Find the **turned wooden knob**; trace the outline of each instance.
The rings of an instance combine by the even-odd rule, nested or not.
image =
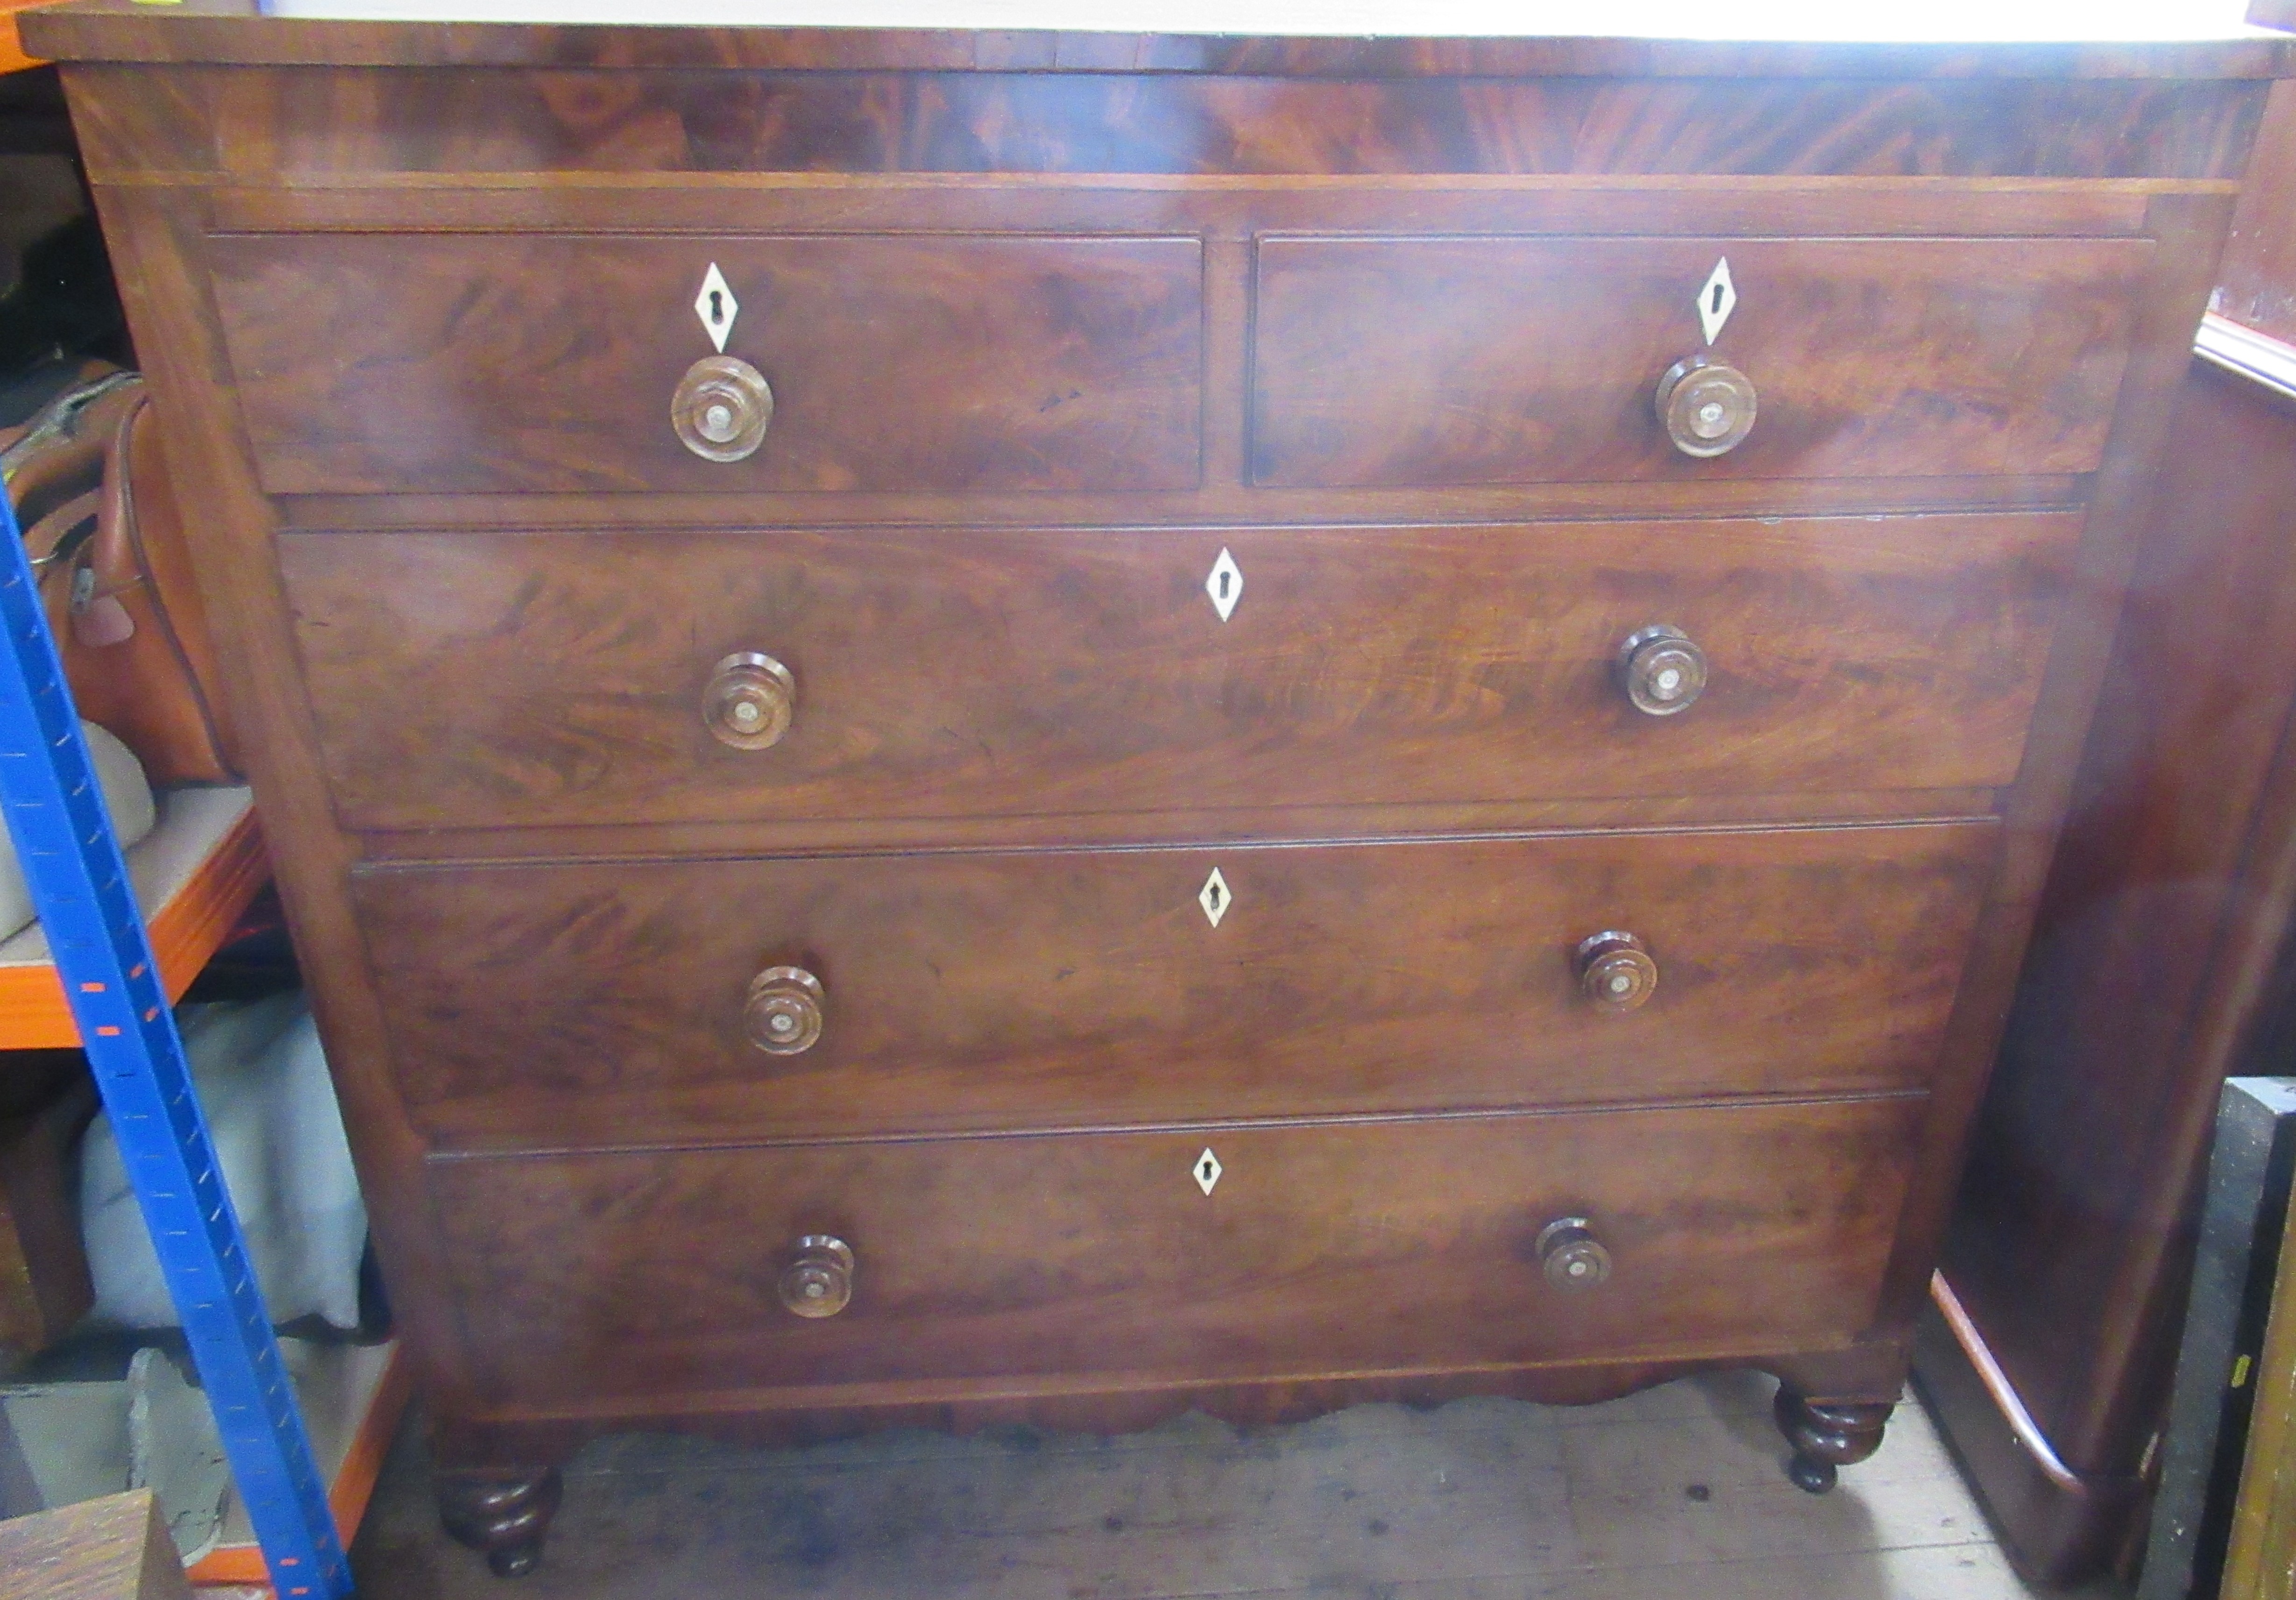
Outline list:
[[[1618,664],[1624,690],[1636,710],[1652,716],[1670,716],[1685,710],[1699,698],[1707,684],[1708,666],[1702,650],[1685,634],[1672,626],[1658,625],[1638,630],[1623,642]]]
[[[753,1045],[770,1054],[794,1055],[813,1047],[821,1036],[824,1021],[825,991],[820,981],[808,972],[795,966],[774,966],[758,973],[750,984],[744,1013],[745,1030]]]
[[[1675,365],[1661,380],[1656,393],[1656,410],[1676,447],[1690,457],[1717,457],[1738,447],[1749,435],[1757,417],[1757,396],[1753,384],[1742,372],[1702,357],[1691,357]]]
[[[703,691],[702,717],[711,734],[723,743],[742,750],[762,750],[777,743],[789,729],[793,717],[796,693],[794,676],[787,667],[769,655],[755,652],[736,652],[718,661]]]
[[[693,364],[678,384],[672,399],[671,418],[678,437],[694,455],[713,462],[734,463],[752,455],[762,443],[774,412],[774,398],[763,375],[745,360],[720,355],[705,357]]]
[[[1555,1288],[1574,1291],[1595,1288],[1604,1283],[1611,1274],[1611,1257],[1605,1247],[1595,1237],[1587,1218],[1571,1216],[1548,1223],[1538,1236],[1536,1248],[1547,1282]]]
[[[795,1315],[811,1319],[834,1316],[845,1309],[851,1297],[855,1257],[849,1245],[832,1235],[805,1235],[797,1241],[794,1257],[781,1273],[777,1285],[779,1296],[785,1308]]]
[[[1659,982],[1659,968],[1641,939],[1631,932],[1607,931],[1588,937],[1577,947],[1576,958],[1582,992],[1592,1004],[1605,1011],[1623,1013],[1637,1009],[1648,1001]]]

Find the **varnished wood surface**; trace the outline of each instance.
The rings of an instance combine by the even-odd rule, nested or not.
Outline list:
[[[2287,981],[2273,974],[2296,899],[2296,785],[2285,732],[2296,695],[2285,511],[2296,489],[2296,406],[2243,379],[2196,364],[2181,393],[2169,465],[2149,505],[2146,546],[2118,641],[2103,710],[2084,760],[2079,801],[2055,865],[1990,1095],[1980,1114],[1943,1268],[2003,1378],[2078,1483],[2066,1490],[2021,1489],[2030,1470],[2010,1459],[1979,1475],[2023,1561],[2051,1579],[2076,1578],[2107,1560],[2124,1530],[2112,1497],[2119,1483],[2136,1483],[2165,1407],[2218,1091],[2228,1072],[2276,1070],[2276,1057],[2257,1034]]]
[[[2253,332],[2296,347],[2296,85],[2276,86],[2257,137],[2242,197],[2226,242],[2221,280],[2211,309]],[[2287,25],[2296,29],[2296,13]]]
[[[1201,247],[1195,239],[918,238],[713,239],[250,236],[217,240],[215,293],[263,484],[274,492],[951,489],[1168,489],[1197,482],[1201,408]],[[672,396],[690,364],[716,352],[695,306],[710,265],[718,266],[735,304],[726,353],[752,362],[773,387],[775,406],[763,447],[745,462],[706,462],[682,445],[668,422]]]
[[[1786,77],[1825,73],[1905,78],[2271,77],[2288,59],[2276,43],[2248,35],[2129,41],[2069,36],[2025,43],[1980,45],[1913,37],[1873,42],[1799,40],[1786,35],[1775,14],[1749,16],[1751,40],[1550,36],[1412,38],[1407,12],[1368,29],[1352,14],[1335,37],[1162,33],[1131,28],[1065,29],[575,26],[513,23],[439,24],[258,18],[255,0],[200,0],[163,14],[126,0],[84,0],[32,25],[27,47],[57,59],[469,67],[535,64],[723,69],[1106,70],[1279,76],[1491,76]]]
[[[2103,462],[2096,477],[2074,584],[2045,678],[2019,783],[2006,797],[2001,866],[1948,1031],[1944,1057],[1906,1208],[1907,1223],[1896,1243],[1884,1302],[1901,1338],[1923,1308],[1951,1206],[1968,1120],[1975,1112],[2015,989],[2015,974],[2071,791],[2079,753],[2105,675],[2120,601],[2134,562],[2152,476],[2167,447],[2174,385],[2190,365],[2192,332],[2202,313],[2230,205],[2223,196],[2160,195],[2150,201],[2149,218],[2160,243],[2145,285],[2128,372]]]
[[[2267,964],[2283,930],[2251,921],[2259,899],[2288,891],[2254,876],[2275,855],[2255,827],[2278,782],[2276,759],[2296,697],[2296,640],[2284,513],[2296,491],[2296,406],[2203,367],[2188,382],[2117,651],[2105,714],[2086,755],[2079,805],[2058,857],[1989,1101],[1979,1122],[1948,1271],[1964,1304],[2061,1455],[2079,1468],[2132,1465],[2165,1392],[2181,1291],[2165,1262],[2191,1223],[2182,1185],[2153,1183],[2150,1174],[2173,1172],[2196,1182],[2213,1125],[2216,1094],[2260,996],[2251,990],[2228,1017],[2217,997],[2242,958],[2226,937]],[[2121,1086],[2113,1095],[2071,1092],[2099,1082]],[[2100,1205],[2098,1185],[2124,1199]]]
[[[146,1488],[0,1521],[0,1587],[15,1600],[189,1600],[191,1592],[156,1496]]]
[[[2285,1600],[2296,1592],[2296,1254],[2284,1220],[2268,1325],[2256,1364],[2257,1393],[2243,1455],[2219,1593],[2221,1600]]]
[[[1493,240],[1275,238],[1257,246],[1253,351],[1252,480],[1260,484],[1380,487],[1629,477],[1682,486],[1717,479],[2088,471],[2097,464],[2129,345],[2133,297],[2151,246],[2135,242],[1748,240]],[[1726,455],[1700,461],[1681,455],[1658,421],[1652,396],[1661,374],[1693,355],[1740,368],[1759,389],[1759,414],[1745,442]],[[1710,346],[1697,312],[1709,274],[1726,258],[1737,294],[1727,322]]]
[[[1965,1126],[1989,1054],[2102,667],[2134,527],[2133,506],[2162,439],[2163,396],[2185,361],[2261,86],[2133,78],[2072,84],[1582,78],[1482,94],[1488,84],[1220,78],[1217,75],[617,72],[599,63],[494,75],[75,68],[102,204],[194,511],[215,542],[206,578],[269,751],[255,780],[275,800],[291,914],[307,948],[381,1243],[424,1367],[428,1391],[459,1465],[528,1466],[584,1432],[643,1416],[738,1426],[761,1414],[801,1427],[1065,1407],[1071,1422],[1136,1417],[1203,1396],[1257,1415],[1388,1386],[1516,1388],[1586,1398],[1647,1381],[1684,1363],[1760,1362],[1821,1407],[1887,1401],[1903,1375],[1904,1336],[1925,1286]],[[1498,521],[1515,527],[1574,503],[1603,516],[1777,515],[1815,504],[1869,508],[2095,501],[2068,568],[2042,562],[2059,612],[2014,779],[2006,788],[1898,791],[1905,808],[1998,811],[2000,871],[1987,889],[1924,1097],[1858,1102],[1833,1110],[1771,1101],[1603,1115],[1681,1120],[1691,1145],[1572,1140],[1608,1172],[1723,1197],[1677,1235],[1770,1238],[1775,1210],[1835,1202],[1869,1218],[1731,1274],[1728,1306],[1710,1321],[1719,1290],[1689,1286],[1683,1314],[1638,1309],[1566,1356],[1477,1360],[1471,1345],[1311,1371],[1199,1362],[1201,1345],[1176,1368],[864,1378],[788,1388],[783,1358],[720,1324],[664,1324],[669,1376],[636,1396],[607,1391],[648,1348],[619,1335],[652,1300],[675,1314],[686,1279],[764,1293],[755,1273],[770,1244],[748,1236],[746,1197],[796,1170],[774,1149],[441,1158],[439,1136],[416,1119],[392,1049],[356,894],[389,874],[353,867],[367,851],[432,855],[486,882],[472,855],[557,849],[578,839],[635,876],[636,860],[710,848],[704,841],[772,834],[773,824],[569,820],[554,846],[540,830],[463,829],[357,839],[332,808],[315,696],[271,532],[282,519],[415,549],[468,522],[574,542],[676,526],[718,540],[759,526],[830,546],[878,517],[936,529],[1128,526],[1136,499],[1154,502],[1144,521],[1243,529],[1275,517],[1335,531],[1398,522]],[[1200,489],[1046,495],[1058,515],[1027,513],[1025,487],[968,521],[961,491],[725,495],[722,521],[705,490],[640,502],[627,520],[594,503],[549,518],[525,496],[454,493],[390,504],[342,494],[283,505],[266,496],[210,297],[210,269],[242,239],[554,230],[727,236],[1000,229],[1201,239]],[[1254,232],[1535,232],[1569,216],[1578,232],[1779,241],[1862,220],[1889,237],[1956,232],[1954,201],[1987,229],[2154,241],[2121,290],[2132,306],[2125,378],[2095,471],[2000,467],[1997,491],[1970,470],[1909,481],[1881,498],[1790,478],[1744,479],[1712,489],[1633,482],[1637,494],[1508,496],[1472,488],[1244,490],[1252,308],[1247,291]],[[985,1215],[1013,1210],[978,1152],[1058,1151],[1071,1172],[1103,1136],[929,1139],[815,1151],[822,1161],[888,1160],[948,1174]],[[1050,1300],[1004,1301],[1026,1339],[1083,1340],[1112,1295],[1076,1274],[1132,1270],[1084,1236],[1056,1240],[1047,1259],[1081,1262]],[[1379,1164],[1398,1192],[1432,1194],[1449,1178],[1431,1130],[1343,1120],[1327,1128],[1215,1123],[1193,1137],[1327,1133],[1404,1153]],[[820,847],[928,852],[901,863],[930,880],[983,819],[873,824],[865,814],[805,824]],[[1570,801],[1578,825],[1683,815],[1732,796],[1642,790]],[[1224,801],[1192,814],[1238,842],[1279,815],[1288,827],[1332,825],[1333,808],[1254,812]],[[988,819],[1033,845],[1073,830],[1139,845],[1098,814]],[[516,1385],[523,1323],[553,1317],[554,1367]],[[1375,817],[1478,826],[1474,806],[1365,808],[1344,828]],[[1076,163],[1119,162],[1068,220],[1057,176]],[[1346,1228],[1370,1212],[1277,1216],[1252,1240]],[[625,575],[670,613],[698,603],[654,566]],[[1540,180],[1491,198],[1416,168]],[[1738,1117],[1805,1117],[1774,1142],[1734,1142]],[[1466,1235],[1380,1235],[1384,1248],[1441,1256]],[[1362,1296],[1300,1288],[1293,1303],[1354,1316]],[[1832,1118],[1882,1117],[1838,1160]],[[1841,789],[1844,808],[1887,816],[1887,796]],[[842,514],[798,521],[789,505],[848,498]],[[1364,968],[1325,962],[1314,975],[1335,993]],[[1750,797],[1742,809],[1803,816],[1787,795]],[[1786,181],[1770,214],[1741,180]],[[344,49],[399,37],[394,30],[332,36]],[[1021,181],[970,194],[979,175],[1008,171]],[[2169,62],[2169,54],[2120,56],[2116,70]],[[512,1177],[556,1195],[527,1206]],[[709,1231],[680,1235],[676,1220],[708,1215]]]
[[[430,1180],[452,1243],[454,1286],[493,1403],[595,1405],[640,1394],[749,1391],[742,1403],[832,1404],[890,1381],[1232,1379],[1706,1352],[1849,1342],[1874,1313],[1877,1248],[1894,1227],[1917,1101],[1880,1100],[1740,1109],[972,1141],[432,1163]],[[813,1232],[846,1239],[857,1255],[853,1303],[836,1317],[810,1321],[786,1313],[774,1292],[783,1249]],[[1546,1222],[1587,1216],[1616,1263],[1602,1287],[1565,1292],[1546,1283],[1532,1246]],[[1223,1169],[1210,1196],[1192,1175],[1208,1145]]]
[[[1360,529],[796,531],[696,535],[290,535],[278,546],[339,814],[357,828],[982,816],[1252,807],[1974,788],[2014,778],[2079,519],[2049,515]],[[747,649],[786,663],[797,680],[791,731],[768,751],[732,750],[711,737],[700,712],[704,681],[721,657]],[[1660,622],[1687,630],[1711,661],[1708,690],[1685,713],[1660,718],[1636,710],[1616,677],[1621,644]],[[1235,608],[1223,622],[1206,586],[1223,549],[1242,575]]]
[[[2009,790],[1984,789],[1706,796],[1688,795],[1440,804],[1188,808],[1149,813],[1128,811],[942,818],[827,817],[808,821],[654,825],[636,836],[626,825],[434,829],[360,834],[355,841],[360,861],[375,865],[511,863],[527,859],[628,858],[637,844],[644,857],[800,856],[874,850],[1021,849],[1185,846],[1278,839],[1297,843],[1492,837],[1585,830],[1683,831],[1734,827],[1844,825],[1876,821],[1911,824],[1978,822],[1997,816]]]
[[[377,71],[193,68],[170,70],[157,94],[141,68],[67,67],[68,81],[134,83],[135,99],[80,118],[91,169],[115,181],[150,181],[164,175],[345,176],[388,173],[592,174],[605,181],[744,171],[838,173],[1795,175],[1800,176],[2146,179],[2191,184],[2235,179],[2267,89],[2262,82],[2019,79],[2014,81],[1798,81],[1771,76],[1700,78],[1382,75],[1305,80],[1274,72],[1225,76],[1010,72]],[[651,29],[646,39],[676,39],[684,32]],[[300,24],[264,23],[274,37]]]
[[[443,1145],[496,1148],[1141,1123],[1918,1087],[1928,1082],[1998,838],[1988,824],[1911,827],[1604,836],[1313,848],[1277,847],[366,870],[353,886],[407,1103]],[[821,1041],[801,1055],[767,1056],[743,1035],[743,1003],[755,973],[786,963],[815,973],[827,990]],[[1638,934],[1660,965],[1655,997],[1627,1015],[1602,1012],[1581,997],[1571,954],[1587,937],[1613,928]],[[1197,899],[1216,868],[1228,902],[1215,926]]]
[[[2236,178],[2267,91],[2265,83],[1792,83],[1775,78],[1383,78],[1323,80],[1026,73],[601,73],[594,71],[314,73],[261,69],[181,69],[157,90],[137,68],[66,69],[70,79],[133,82],[144,103],[110,106],[85,124],[89,166],[119,182],[195,171],[226,176],[544,172],[612,179],[728,172],[1073,172],[1077,175],[1784,175],[1898,179],[2149,179],[2194,185]]]
[[[632,188],[644,186],[651,233],[660,236],[917,232],[1200,235],[1216,248],[1273,233],[1349,231],[1375,234],[1915,238],[2143,237],[2148,195],[2231,186],[2152,180],[1759,175],[1688,176],[1584,174],[1159,174],[709,172],[656,175],[642,185],[623,174],[566,175],[529,185],[514,174],[368,168],[304,175],[290,188],[266,182],[260,168],[232,175],[129,172],[156,186],[197,184],[212,228],[220,234],[407,231],[583,234],[614,231],[627,221]],[[176,130],[164,123],[138,134],[169,150]]]

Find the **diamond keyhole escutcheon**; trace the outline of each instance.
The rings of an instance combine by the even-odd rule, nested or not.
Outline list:
[[[1218,868],[1214,867],[1197,896],[1199,903],[1214,929],[1218,926],[1233,903],[1232,892]]]
[[[1706,343],[1710,347],[1718,337],[1730,317],[1738,299],[1726,258],[1718,260],[1699,291],[1697,308]]]
[[[1231,617],[1240,599],[1243,585],[1243,575],[1229,550],[1224,547],[1220,552],[1206,580],[1206,590],[1218,616],[1224,622]]]
[[[740,308],[718,264],[712,262],[709,267],[694,304],[694,309],[716,350],[722,354],[726,348]]]
[[[1224,1169],[1212,1150],[1207,1146],[1198,1158],[1192,1170],[1192,1175],[1204,1194],[1210,1196],[1219,1181]]]

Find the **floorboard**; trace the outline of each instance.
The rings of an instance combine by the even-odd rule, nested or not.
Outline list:
[[[575,1460],[543,1569],[507,1590],[437,1529],[418,1430],[410,1426],[387,1466],[353,1556],[363,1600],[627,1600],[668,1594],[846,1600],[2030,1600],[1918,1405],[1900,1407],[1882,1451],[1824,1497],[1805,1496],[1784,1479],[1767,1378],[1733,1373],[1688,1380],[1601,1406],[1566,1408],[1472,1399],[1427,1411],[1370,1405],[1290,1427],[1238,1430],[1198,1415],[1116,1439],[1010,1431],[963,1439],[904,1432],[791,1450],[750,1450],[688,1439],[636,1436],[599,1441]]]

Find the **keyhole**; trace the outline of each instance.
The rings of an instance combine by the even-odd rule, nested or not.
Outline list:
[[[1213,1169],[1210,1161],[1207,1160],[1199,1166],[1199,1177],[1204,1181],[1208,1182],[1211,1179]]]
[[[724,317],[722,291],[713,289],[709,292],[710,320],[713,325],[722,324]]]
[[[1711,291],[1711,311],[1718,315],[1721,312],[1724,295],[1724,286],[1718,283],[1714,284]]]
[[[1222,891],[1218,884],[1215,883],[1208,887],[1208,898],[1213,909],[1218,910],[1223,900]]]
[[[1224,570],[1219,575],[1219,597],[1224,601],[1231,595],[1232,575]]]

